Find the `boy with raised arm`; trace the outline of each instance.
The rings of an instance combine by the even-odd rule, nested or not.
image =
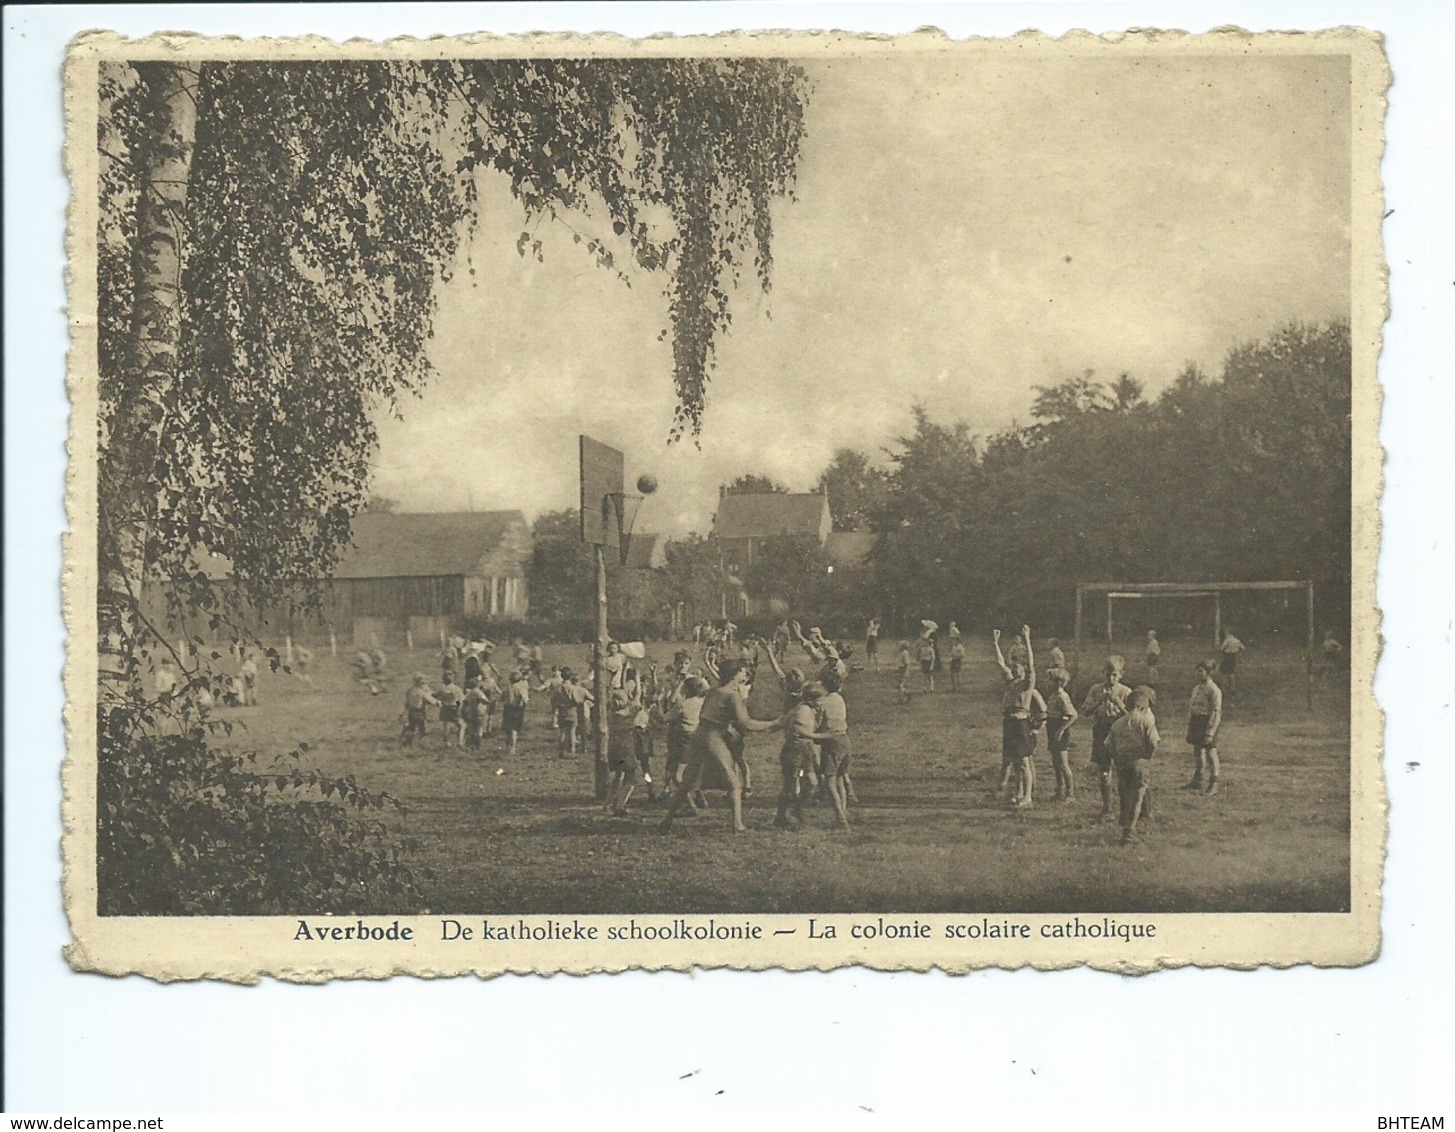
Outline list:
[[[1023,625],[1017,638],[1022,648],[1012,650],[1012,659],[1008,661],[1001,649],[999,629],[993,630],[993,642],[997,664],[1003,674],[1001,700],[1003,726],[1001,791],[1007,790],[1014,778],[1014,792],[1009,799],[1016,807],[1033,808],[1034,756],[1037,730],[1046,718],[1046,704],[1035,688],[1034,661],[1029,625]]]

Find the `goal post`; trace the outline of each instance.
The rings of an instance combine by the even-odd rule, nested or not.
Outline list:
[[[1077,582],[1075,593],[1075,632],[1073,645],[1074,667],[1079,675],[1083,646],[1088,644],[1086,619],[1096,614],[1088,609],[1088,598],[1102,597],[1105,601],[1105,631],[1107,644],[1111,645],[1115,638],[1117,606],[1119,602],[1132,602],[1155,598],[1210,600],[1212,608],[1213,649],[1221,644],[1223,629],[1223,599],[1226,594],[1278,591],[1301,591],[1304,595],[1304,610],[1306,621],[1306,665],[1310,683],[1309,696],[1311,704],[1313,663],[1316,646],[1314,583],[1306,580],[1177,583],[1173,582]]]

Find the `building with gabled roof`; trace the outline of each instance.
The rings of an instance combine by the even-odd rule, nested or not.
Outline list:
[[[713,530],[721,548],[723,585],[722,616],[749,616],[781,612],[783,603],[770,594],[752,594],[744,580],[753,564],[755,552],[769,539],[796,539],[821,548],[832,533],[832,518],[826,492],[800,493],[773,492],[735,493],[721,488],[718,511],[714,517]]]
[[[328,606],[331,621],[360,641],[377,634],[397,635],[404,630],[428,640],[466,618],[521,620],[528,614],[527,573],[534,544],[523,512],[510,511],[431,513],[363,513],[352,521],[352,546],[344,552],[332,576]]]

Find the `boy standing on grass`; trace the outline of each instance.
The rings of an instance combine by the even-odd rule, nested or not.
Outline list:
[[[611,713],[608,730],[608,759],[611,775],[605,809],[614,816],[625,817],[628,813],[627,806],[636,784],[638,767],[634,721],[640,703],[635,697],[635,681],[628,686],[614,689],[609,693],[608,702]]]
[[[515,755],[519,735],[524,730],[526,711],[529,701],[530,685],[525,672],[519,669],[513,669],[509,675],[509,685],[506,691],[503,721],[503,727],[507,743],[507,755]]]
[[[1046,674],[1049,690],[1046,700],[1047,723],[1046,727],[1047,741],[1056,783],[1056,800],[1068,803],[1073,800],[1074,782],[1070,761],[1072,727],[1078,715],[1067,689],[1070,679],[1070,673],[1062,666],[1048,668]]]
[[[1208,795],[1217,795],[1220,766],[1216,744],[1217,735],[1221,720],[1223,696],[1213,677],[1214,665],[1211,661],[1202,661],[1196,667],[1197,681],[1192,690],[1189,707],[1189,717],[1186,740],[1193,751],[1194,763],[1194,776],[1182,789],[1193,791],[1204,791]]]
[[[966,654],[966,650],[962,640],[956,635],[950,649],[950,683],[952,691],[958,691],[960,686],[960,679]]]
[[[465,744],[468,749],[476,751],[480,750],[482,745],[482,727],[486,698],[478,677],[468,678],[461,706],[461,717],[464,730]]]
[[[454,674],[452,670],[447,673],[441,688],[435,696],[438,701],[443,744],[446,748],[463,745],[463,729],[461,711],[463,692],[455,682]]]
[[[1120,804],[1121,843],[1124,847],[1135,839],[1138,819],[1151,815],[1150,763],[1161,740],[1152,710],[1155,703],[1155,693],[1150,687],[1140,686],[1128,696],[1126,713],[1116,721],[1108,735],[1106,745],[1117,773]]]
[[[780,752],[781,786],[774,826],[781,829],[793,828],[787,818],[789,806],[793,808],[798,827],[804,824],[803,808],[805,799],[816,787],[815,763],[816,749],[812,739],[816,726],[815,711],[808,698],[809,690],[817,685],[811,684],[786,693],[784,712],[769,730],[782,730],[784,734],[783,746]]]
[[[259,668],[255,653],[249,649],[245,654],[239,669],[242,687],[242,706],[254,706],[258,705],[257,686]]]
[[[1092,743],[1091,760],[1099,778],[1101,793],[1103,818],[1111,816],[1112,762],[1106,747],[1106,740],[1114,723],[1127,712],[1126,705],[1131,689],[1120,681],[1125,662],[1119,655],[1108,656],[1103,672],[1103,681],[1089,688],[1081,709],[1081,715],[1090,717],[1092,724]]]
[[[682,786],[689,748],[698,726],[704,698],[709,689],[708,681],[696,675],[687,678],[683,685],[680,698],[669,714],[667,724],[667,792],[669,797]],[[702,798],[700,791],[695,798],[688,797],[687,807],[695,813]]]
[[[907,683],[910,664],[910,647],[908,641],[903,640],[899,641],[899,651],[897,671],[897,688],[901,704],[908,704],[910,700],[910,695]]]
[[[1234,698],[1236,686],[1236,671],[1240,653],[1248,647],[1229,630],[1225,632],[1224,638],[1219,648],[1220,655],[1219,672],[1222,678],[1222,688],[1226,698],[1230,700]]]
[[[1148,630],[1145,651],[1145,662],[1148,685],[1156,686],[1158,678],[1158,669],[1162,649],[1155,630]]]
[[[1001,792],[1015,786],[1007,800],[1017,807],[1033,809],[1034,757],[1037,730],[1046,719],[1046,705],[1036,688],[1029,626],[1023,625],[1017,639],[1024,649],[1012,649],[1012,659],[1024,654],[1025,660],[1015,659],[1007,660],[1001,649],[999,629],[993,630],[993,642],[997,663],[1002,673],[1001,703],[1003,727]]]
[[[836,676],[829,674],[824,681],[810,686],[804,694],[815,710],[814,739],[818,745],[820,772],[835,808],[838,828],[849,828],[848,806],[851,796],[857,802],[849,775],[851,756],[847,719],[847,706],[840,692],[841,683]]]
[[[426,682],[426,676],[422,673],[417,673],[405,694],[405,725],[401,740],[403,747],[412,747],[416,736],[422,738],[426,733],[427,708],[439,703]]]
[[[928,632],[919,639],[917,647],[917,656],[927,692],[935,692],[934,672],[937,655],[932,634]]]

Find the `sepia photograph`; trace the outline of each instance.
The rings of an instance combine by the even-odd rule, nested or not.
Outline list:
[[[1257,961],[1236,947],[1240,915],[1279,937],[1282,917],[1348,963],[1376,950],[1383,815],[1372,593],[1378,460],[1374,364],[1383,314],[1377,165],[1386,73],[1378,40],[1346,34],[861,40],[828,34],[710,40],[441,41],[426,47],[81,36],[68,61],[72,268],[69,897],[78,966],[111,921],[141,941],[170,921],[281,918],[287,940],[499,939],[557,943],[602,916],[601,939],[680,944],[826,938],[938,942],[925,961],[966,962],[965,940],[1098,941],[1113,964],[1149,953],[1159,917],[1218,915],[1223,949],[1181,961]]]

